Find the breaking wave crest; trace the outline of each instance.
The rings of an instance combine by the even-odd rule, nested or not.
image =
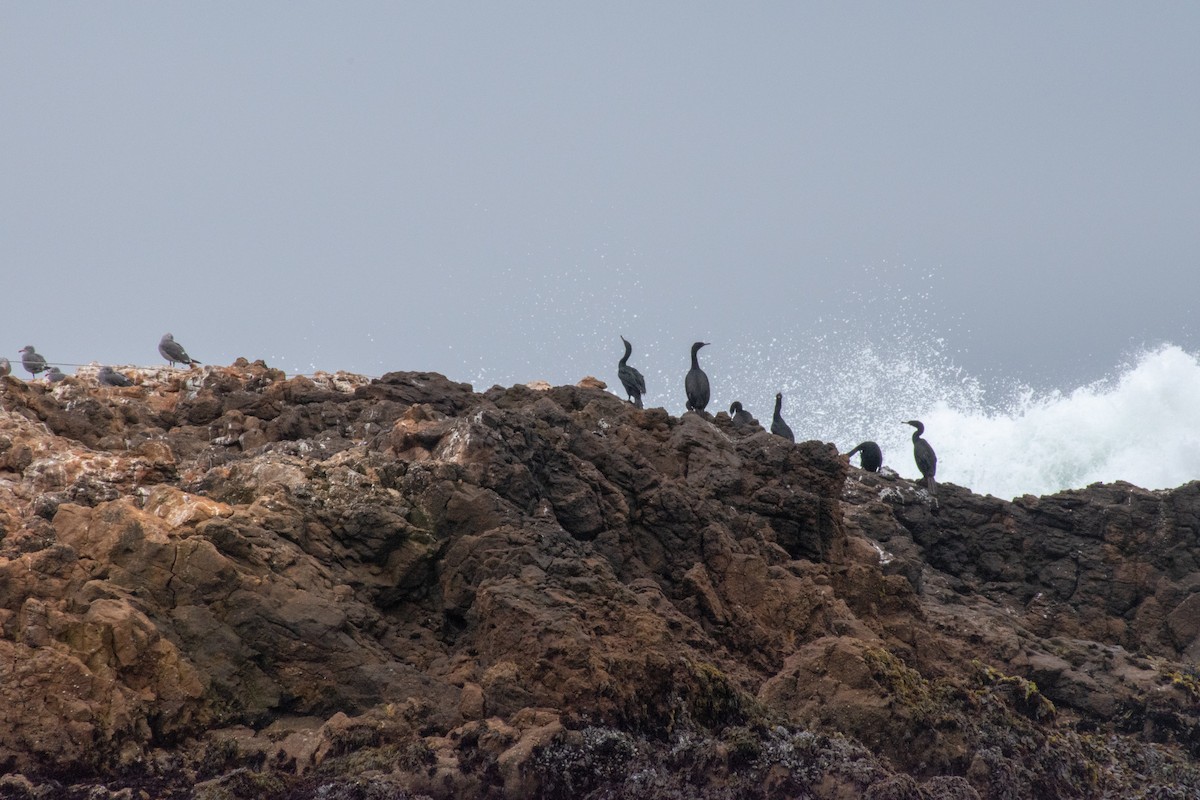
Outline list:
[[[875,439],[884,449],[885,464],[906,477],[919,477],[912,458],[911,431],[902,421],[921,418],[939,457],[938,479],[1006,499],[1024,494],[1042,495],[1099,482],[1123,480],[1148,489],[1169,488],[1200,478],[1200,358],[1171,343],[1140,353],[1109,378],[1068,391],[1038,391],[1028,387],[1013,387],[1001,399],[992,399],[979,381],[952,366],[948,359],[923,347],[883,351],[876,345],[860,344],[847,353],[815,352],[804,366],[793,371],[783,364],[768,365],[757,375],[745,375],[746,385],[761,385],[782,374],[805,376],[777,382],[789,398],[784,410],[798,436],[834,442],[843,453],[864,439]],[[758,407],[769,407],[763,395]]]
[[[982,381],[955,364],[954,349],[962,321],[941,313],[937,272],[887,264],[866,266],[844,278],[845,294],[826,306],[827,314],[800,328],[780,319],[756,320],[754,327],[772,330],[766,339],[745,338],[746,318],[697,306],[696,317],[707,321],[688,332],[713,338],[714,347],[702,351],[702,362],[712,381],[712,414],[739,400],[769,428],[775,392],[785,393],[784,415],[799,440],[812,439],[835,443],[841,453],[868,438],[882,445],[885,465],[907,478],[917,477],[906,419],[921,419],[939,458],[938,479],[1002,498],[1048,494],[1093,483],[1123,480],[1149,489],[1172,488],[1200,477],[1200,360],[1175,344],[1163,343],[1112,366],[1108,379],[1072,388],[1038,389],[992,376]],[[553,383],[572,382],[587,374],[600,376],[620,396],[615,364],[621,349],[618,333],[635,341],[633,363],[647,375],[646,405],[682,414],[689,341],[650,312],[654,291],[646,291],[632,267],[613,268],[590,262],[575,270],[514,283],[512,306],[524,314],[518,325],[528,333],[524,362],[505,368],[473,370],[469,378],[479,387],[545,378]],[[721,330],[720,319],[733,320]]]

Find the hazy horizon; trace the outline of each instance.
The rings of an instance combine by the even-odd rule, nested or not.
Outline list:
[[[1131,354],[1167,342],[1200,351],[1189,289],[1200,244],[1200,109],[1187,91],[1200,66],[1195,40],[1200,7],[1188,4],[852,5],[718,8],[671,4],[576,7],[544,4],[312,7],[280,3],[104,6],[0,4],[4,256],[10,276],[1,350],[12,360],[25,343],[56,362],[159,363],[154,345],[167,330],[206,364],[258,357],[291,372],[431,369],[461,380],[573,382],[588,373],[614,384],[620,333],[635,342],[634,362],[681,384],[690,342],[703,339],[714,373],[733,372],[765,348],[852,347],[861,334],[885,346],[903,328],[971,377],[1067,390],[1109,374]]]

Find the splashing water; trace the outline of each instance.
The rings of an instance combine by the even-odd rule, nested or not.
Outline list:
[[[936,351],[901,347],[890,352],[863,343],[841,358],[828,351],[809,354],[804,379],[779,380],[779,374],[796,374],[787,368],[792,356],[741,378],[747,386],[773,382],[783,388],[798,439],[811,438],[835,443],[842,453],[868,438],[877,441],[884,450],[885,464],[907,478],[919,477],[912,455],[911,428],[902,422],[918,418],[926,424],[925,437],[938,451],[938,481],[958,484],[976,492],[1006,498],[1027,494],[1042,495],[1099,482],[1126,481],[1147,489],[1170,488],[1200,478],[1200,423],[1196,398],[1200,396],[1200,358],[1168,343],[1140,354],[1114,377],[1066,392],[1038,392],[1025,387],[1000,404],[990,403],[980,382],[956,369]],[[768,407],[765,386],[757,402],[760,408]]]
[[[986,413],[941,402],[926,412],[927,438],[938,443],[940,478],[983,492],[1006,498],[1024,493],[1044,494],[1097,482],[1123,480],[1150,489],[1174,487],[1200,477],[1200,416],[1196,412],[1196,398],[1200,396],[1200,360],[1175,345],[1165,345],[1140,355],[1133,364],[1126,366],[1117,378],[1082,387],[1067,394],[1055,392],[1040,396],[1027,391],[1005,411]]]
[[[938,480],[1002,498],[1048,494],[1093,483],[1123,480],[1148,489],[1171,488],[1200,478],[1200,359],[1169,342],[1141,353],[1116,368],[1113,377],[1067,391],[1042,391],[1026,387],[990,388],[955,364],[950,352],[960,321],[935,314],[936,273],[890,264],[864,266],[862,277],[846,279],[845,313],[834,312],[802,329],[776,329],[764,340],[747,339],[739,332],[713,331],[714,347],[701,353],[714,390],[710,413],[721,411],[737,398],[769,429],[775,392],[784,393],[783,415],[800,441],[812,439],[834,443],[843,454],[863,440],[875,440],[884,449],[884,464],[908,479],[919,477],[912,454],[910,419],[921,419],[938,456]],[[527,315],[520,323],[531,331],[525,371],[479,369],[472,377],[477,387],[545,378],[553,382],[573,382],[586,373],[599,376],[623,397],[615,372],[622,332],[635,342],[633,362],[647,377],[646,407],[662,406],[673,414],[683,414],[683,382],[690,340],[637,314],[646,299],[634,269],[584,264],[582,274],[543,275],[515,288]]]

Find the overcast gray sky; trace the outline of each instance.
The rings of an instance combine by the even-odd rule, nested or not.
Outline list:
[[[158,363],[154,344],[167,329],[205,363],[260,357],[289,371],[435,369],[462,380],[568,382],[591,372],[613,383],[620,332],[636,342],[635,362],[655,381],[682,381],[690,341],[704,338],[714,370],[810,339],[861,309],[870,336],[891,337],[897,325],[929,330],[965,370],[1044,383],[1101,377],[1131,348],[1167,340],[1196,351],[1196,271],[1200,239],[1200,3],[874,3],[0,3],[0,247],[7,297],[0,332],[8,357],[30,342],[52,362]]]

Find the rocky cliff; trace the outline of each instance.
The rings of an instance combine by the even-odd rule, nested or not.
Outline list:
[[[289,378],[257,361],[224,368],[142,373],[134,388],[110,389],[78,377],[52,387],[3,378],[0,401],[0,797],[241,798],[969,798],[1200,797],[1200,482],[1157,493],[1118,483],[1009,503],[943,484],[936,500],[903,479],[860,472],[822,442],[791,444],[760,429],[734,429],[726,418],[636,409],[596,386],[474,390],[435,374],[393,373],[372,381],[345,374]]]

